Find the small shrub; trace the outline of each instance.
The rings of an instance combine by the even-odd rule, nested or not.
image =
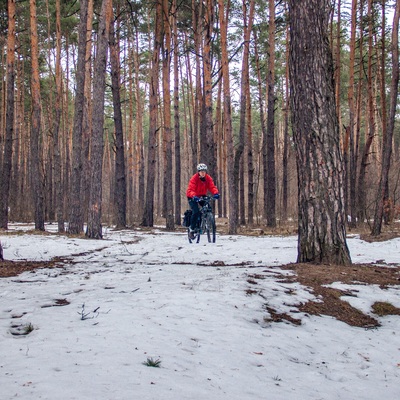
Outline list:
[[[148,357],[146,362],[143,362],[143,364],[149,367],[152,367],[159,368],[161,363],[161,360],[157,359],[158,360],[154,360],[154,359],[150,357],[149,359]]]
[[[35,328],[34,327],[32,324],[33,323],[29,323],[25,325],[23,329],[24,334],[27,335],[32,332]]]

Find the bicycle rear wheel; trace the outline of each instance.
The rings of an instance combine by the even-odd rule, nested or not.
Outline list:
[[[216,241],[216,228],[215,219],[214,215],[211,212],[207,213],[207,214],[205,223],[208,241],[209,243],[213,242],[214,244]]]

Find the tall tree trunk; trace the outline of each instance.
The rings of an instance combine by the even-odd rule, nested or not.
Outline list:
[[[287,222],[288,214],[288,164],[289,142],[289,114],[290,110],[289,87],[289,28],[287,25],[286,30],[286,56],[285,79],[285,94],[284,117],[284,140],[282,162],[282,220]]]
[[[155,172],[157,153],[157,136],[159,131],[157,114],[158,112],[158,88],[159,68],[160,52],[162,41],[162,7],[161,0],[159,0],[156,5],[155,34],[150,75],[149,100],[149,113],[150,117],[149,130],[148,153],[147,160],[148,165],[147,170],[147,175],[146,198],[144,208],[142,223],[143,226],[153,226],[154,220],[154,206]]]
[[[203,30],[203,2],[197,2],[196,0],[192,0],[192,17],[194,37],[194,42],[196,58],[196,82],[193,109],[193,121],[192,144],[192,152],[193,154],[192,161],[194,171],[199,160],[198,144],[199,138],[200,112],[200,104],[202,104],[202,97],[201,68],[200,63],[202,28]],[[188,57],[188,63],[190,60]]]
[[[15,85],[16,89],[15,126],[15,135],[13,155],[13,161],[10,200],[14,205],[10,210],[10,217],[15,219],[22,218],[22,204],[24,200],[23,194],[25,190],[25,184],[27,177],[25,173],[25,167],[26,159],[25,152],[27,140],[25,138],[26,129],[23,129],[24,107],[24,93],[23,62],[21,62],[21,56],[19,56],[16,61],[15,65],[16,69],[16,80]],[[18,40],[16,44],[18,45]]]
[[[43,178],[41,162],[41,147],[40,142],[41,120],[41,103],[40,88],[39,65],[39,59],[38,36],[37,27],[36,0],[30,0],[30,17],[31,39],[31,49],[32,69],[31,84],[32,106],[32,120],[30,144],[31,152],[31,167],[32,197],[34,202],[35,214],[35,229],[45,231],[44,220],[44,197]]]
[[[399,27],[400,5],[400,0],[396,0],[396,6],[393,19],[392,40],[392,75],[390,97],[390,111],[386,133],[384,137],[382,160],[382,165],[378,196],[374,219],[374,224],[372,230],[372,235],[377,236],[381,234],[384,209],[389,178],[390,162],[392,151],[392,143],[395,123],[399,81],[399,52],[398,35]]]
[[[174,74],[174,114],[175,160],[175,191],[174,195],[175,199],[175,225],[181,225],[181,174],[181,167],[180,134],[181,136],[180,128],[179,85],[179,45],[177,23],[177,0],[173,0],[173,42]]]
[[[246,210],[245,193],[245,186],[244,175],[245,177],[244,168],[245,160],[243,154],[240,160],[239,171],[239,175],[238,179],[239,183],[239,224],[245,226],[246,224],[246,215],[245,208]]]
[[[355,150],[356,122],[355,91],[355,63],[356,41],[357,19],[357,0],[352,0],[351,22],[350,45],[349,80],[348,94],[349,114],[349,167],[346,171],[349,184],[349,207],[348,214],[350,214],[350,219],[349,224],[351,228],[357,227],[356,197],[357,175],[357,158],[358,154]]]
[[[253,151],[253,146],[252,123],[252,111],[251,100],[250,85],[247,85],[247,102],[246,100],[247,106],[247,149],[248,183],[248,209],[247,213],[248,217],[248,224],[254,224],[254,198],[255,200],[254,191],[254,174]]]
[[[94,65],[93,88],[93,107],[91,149],[90,153],[91,159],[91,166],[90,193],[86,237],[97,239],[102,239],[102,175],[103,165],[104,131],[104,102],[105,96],[106,74],[108,44],[110,29],[110,25],[112,18],[112,0],[103,0],[102,4],[98,30],[96,59]]]
[[[276,227],[276,186],[275,163],[275,103],[276,99],[275,94],[275,0],[269,0],[269,47],[268,78],[267,76],[268,88],[267,131],[266,140],[267,171],[266,181],[266,190],[264,189],[266,199],[265,202],[265,217],[268,227]]]
[[[367,116],[368,122],[367,135],[362,155],[358,183],[358,218],[361,222],[367,219],[367,208],[366,197],[367,193],[366,188],[366,175],[369,162],[371,148],[375,134],[376,127],[375,124],[375,116],[374,95],[373,80],[374,80],[372,67],[373,63],[373,21],[372,17],[373,11],[373,7],[372,0],[368,0],[368,19],[369,23],[368,30],[368,56],[367,79],[367,83],[368,111]]]
[[[244,41],[242,63],[240,102],[240,114],[239,137],[238,145],[237,145],[234,157],[233,172],[232,170],[234,186],[232,188],[232,196],[237,198],[234,201],[241,205],[239,214],[241,223],[243,223],[244,215],[244,206],[243,202],[244,196],[244,182],[241,182],[241,170],[240,166],[245,146],[246,112],[246,76],[248,75],[249,63],[249,54],[250,38],[252,27],[254,12],[254,1],[251,1],[250,5],[249,16],[247,16],[247,4],[246,0],[242,0],[244,28]],[[238,188],[242,188],[242,193],[240,197],[243,201],[239,201],[239,196],[240,192]]]
[[[380,68],[380,88],[382,124],[382,133],[383,143],[386,139],[388,120],[387,122],[387,102],[386,89],[387,91],[386,82],[386,60],[387,56],[386,51],[386,1],[382,1],[381,7],[382,9],[381,47]],[[393,203],[390,198],[389,193],[389,179],[385,188],[383,216],[384,223],[387,224],[391,221],[393,214]]]
[[[339,129],[340,137],[342,137],[342,121],[340,109],[341,109],[340,105],[341,95],[341,73],[342,69],[341,60],[341,51],[342,47],[341,40],[342,35],[341,26],[342,19],[341,12],[341,0],[337,0],[337,25],[335,55],[335,71],[334,75],[335,83],[335,91],[336,107],[338,118]]]
[[[217,87],[218,85],[216,102],[215,119],[215,142],[217,145],[217,158],[218,178],[218,182],[220,193],[228,193],[227,187],[226,170],[226,144],[224,131],[222,121],[222,79],[218,79]],[[227,196],[224,195],[218,202],[218,213],[219,217],[226,217],[227,213],[226,211],[227,207]],[[219,58],[218,63],[219,69],[220,71],[221,61]]]
[[[90,169],[91,165],[90,156],[90,146],[92,127],[92,46],[93,42],[92,37],[92,29],[94,13],[93,11],[94,5],[94,0],[89,0],[88,3],[87,19],[85,67],[84,92],[82,123],[82,143],[81,158],[82,162],[81,185],[82,202],[81,211],[82,224],[87,218],[90,193]]]
[[[216,179],[214,174],[216,171],[216,160],[214,152],[215,145],[214,142],[213,128],[212,89],[212,52],[213,36],[214,14],[214,0],[206,0],[203,19],[204,26],[203,49],[202,57],[203,63],[203,88],[201,125],[200,144],[201,146],[200,161],[207,164],[209,169]]]
[[[6,92],[6,101],[5,142],[2,162],[0,165],[1,170],[0,179],[0,228],[8,229],[8,215],[11,173],[12,165],[12,159],[14,128],[14,110],[15,100],[14,96],[15,76],[15,44],[16,40],[15,21],[15,0],[8,0],[8,25],[7,48]]]
[[[289,0],[290,24],[290,64],[291,98],[293,134],[297,152],[298,186],[299,196],[298,245],[298,262],[330,263],[342,265],[351,265],[351,260],[346,241],[343,182],[343,163],[340,151],[338,122],[335,106],[335,97],[333,77],[333,61],[328,39],[328,27],[330,8],[330,0]]]
[[[78,30],[78,55],[76,73],[76,84],[75,99],[72,144],[72,162],[71,187],[69,201],[69,223],[68,230],[70,234],[79,234],[83,232],[83,215],[81,194],[82,174],[82,129],[83,121],[84,99],[85,77],[85,62],[87,30],[88,6],[88,0],[80,0],[80,20]]]
[[[145,200],[145,166],[144,151],[143,128],[143,112],[144,108],[142,104],[143,102],[139,77],[140,68],[139,57],[139,37],[137,29],[135,35],[136,45],[135,49],[136,49],[134,58],[135,78],[135,90],[136,112],[136,142],[135,144],[137,160],[136,161],[137,167],[135,170],[138,176],[134,177],[138,182],[137,192],[138,204],[138,216],[141,216],[143,212]]]
[[[61,23],[60,0],[56,0],[56,58],[55,73],[56,87],[55,114],[53,124],[54,145],[53,149],[54,155],[54,170],[55,192],[55,199],[57,220],[59,233],[63,233],[65,229],[63,202],[62,177],[60,145],[60,134],[59,136],[62,110],[62,80],[61,57]]]
[[[258,101],[259,105],[260,119],[262,139],[262,144],[261,148],[262,156],[262,165],[260,166],[260,170],[262,166],[263,176],[264,200],[264,206],[262,207],[263,217],[265,217],[265,205],[267,200],[267,196],[265,192],[267,185],[267,164],[266,141],[267,131],[265,115],[264,110],[264,97],[262,81],[260,59],[258,49],[258,39],[255,29],[254,31],[254,41],[255,59],[257,75]]]
[[[116,204],[116,227],[119,229],[126,227],[126,202],[127,198],[126,183],[125,155],[124,146],[124,138],[121,106],[120,85],[120,79],[119,40],[116,40],[116,36],[114,26],[115,21],[110,24],[110,56],[111,70],[113,106],[115,134],[115,177],[114,196]],[[116,13],[118,16],[119,12]]]
[[[164,135],[163,145],[164,147],[164,176],[163,180],[164,186],[164,201],[166,224],[166,230],[174,230],[174,198],[173,194],[172,143],[171,120],[171,106],[170,83],[171,79],[170,75],[171,59],[171,28],[170,19],[169,0],[163,0],[163,25],[164,29],[163,64],[163,93],[164,127],[163,131]]]
[[[218,0],[219,10],[219,18],[221,34],[221,56],[222,70],[224,107],[223,118],[224,118],[223,122],[225,138],[227,145],[227,162],[228,166],[232,166],[234,163],[234,155],[232,123],[230,85],[227,42],[227,23],[229,12],[229,1],[225,13],[224,0]],[[238,200],[237,183],[235,180],[234,174],[228,172],[229,198],[229,223],[228,230],[229,234],[236,234],[238,226]]]

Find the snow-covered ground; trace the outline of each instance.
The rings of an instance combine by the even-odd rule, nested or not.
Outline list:
[[[296,261],[297,237],[266,237],[218,236],[215,244],[206,243],[205,238],[198,244],[189,244],[184,233],[114,231],[107,229],[104,240],[100,241],[53,235],[11,235],[0,233],[5,259],[45,261],[55,256],[70,257],[71,261],[58,268],[41,269],[14,277],[0,279],[0,399],[99,400],[245,400],[250,399],[287,400],[294,399],[355,400],[400,399],[400,316],[376,317],[383,326],[372,330],[352,327],[329,317],[309,316],[296,312],[296,304],[315,298],[308,289],[297,283],[284,283],[283,276],[294,274],[278,266]],[[378,243],[366,243],[356,236],[347,239],[353,262],[400,264],[399,239]],[[367,313],[374,301],[388,301],[400,308],[399,285],[385,290],[372,286],[357,286],[358,296],[345,298]],[[271,323],[264,320],[268,315],[266,305],[302,320],[301,326],[284,323]],[[249,275],[263,275],[255,287],[248,282]],[[159,368],[144,365],[151,360],[160,361]],[[28,326],[34,330],[27,335],[16,335]],[[335,287],[352,288],[337,281]],[[249,296],[248,289],[256,289],[257,293]],[[26,228],[20,225],[10,228],[19,230]]]

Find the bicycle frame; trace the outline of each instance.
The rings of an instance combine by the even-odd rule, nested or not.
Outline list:
[[[193,240],[196,240],[196,243],[199,243],[201,234],[207,234],[208,240],[210,242],[216,242],[216,228],[214,215],[212,210],[211,201],[214,200],[212,197],[206,196],[200,197],[199,206],[199,219],[196,226],[195,231],[195,236],[192,240],[189,235],[189,228],[188,231],[189,242],[192,243]]]

